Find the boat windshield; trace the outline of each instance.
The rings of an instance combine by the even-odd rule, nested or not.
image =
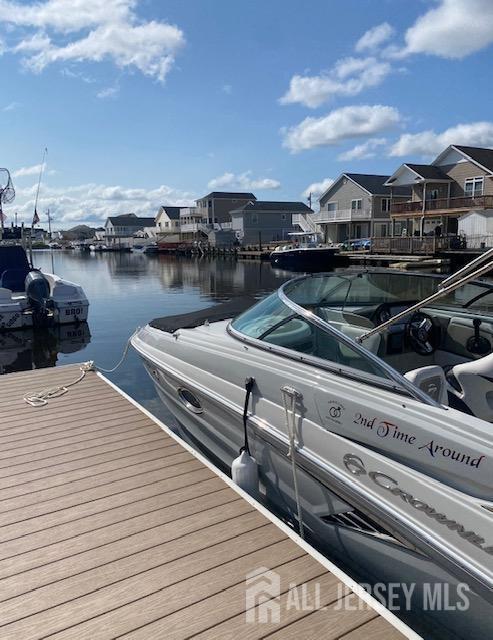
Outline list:
[[[232,330],[248,338],[266,343],[265,347],[322,367],[372,383],[389,383],[426,402],[430,399],[402,375],[411,367],[403,356],[405,324],[398,327],[389,340],[379,332],[367,336],[362,346],[357,340],[396,313],[402,313],[409,307],[436,292],[442,279],[431,276],[379,271],[347,272],[310,275],[295,279],[287,283],[279,290],[236,318],[230,325]],[[475,282],[466,285],[433,302],[433,308],[437,314],[441,308],[450,317],[450,309],[471,313],[493,313],[493,285]]]
[[[419,302],[437,291],[442,278],[426,274],[419,275],[407,273],[399,273],[388,271],[370,271],[350,273],[319,274],[292,281],[284,287],[285,295],[298,304],[308,308],[323,306],[354,310],[360,307],[379,305],[383,303],[395,305]],[[493,285],[480,282],[466,284],[433,302],[433,308],[443,308],[466,309],[470,312],[493,313]]]

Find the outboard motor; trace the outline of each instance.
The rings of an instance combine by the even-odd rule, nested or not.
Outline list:
[[[25,288],[26,296],[33,313],[33,325],[36,327],[43,327],[48,325],[49,317],[49,312],[53,305],[50,296],[50,286],[48,281],[40,271],[33,270],[28,273],[25,280]]]

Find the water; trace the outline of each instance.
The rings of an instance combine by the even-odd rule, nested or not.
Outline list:
[[[277,288],[293,275],[287,272],[273,270],[269,263],[256,261],[236,261],[232,259],[194,259],[160,255],[152,256],[128,253],[83,253],[72,251],[35,251],[34,266],[82,285],[90,303],[88,326],[90,336],[83,326],[78,329],[73,326],[54,330],[49,333],[31,332],[13,332],[0,338],[0,372],[3,363],[5,372],[43,366],[59,366],[93,359],[101,367],[108,369],[118,362],[129,337],[137,327],[145,325],[153,318],[198,310],[240,295],[251,295],[261,297]],[[169,422],[172,418],[158,399],[153,385],[136,353],[131,348],[125,362],[108,378],[165,422]]]

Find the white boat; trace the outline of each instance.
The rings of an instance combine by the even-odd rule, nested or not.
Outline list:
[[[326,271],[334,268],[348,266],[349,262],[347,256],[340,252],[340,247],[335,245],[323,244],[318,233],[310,232],[293,232],[288,234],[290,239],[290,243],[278,246],[270,253],[270,260],[273,265],[282,268],[288,268],[302,270],[313,270]]]
[[[312,541],[373,567],[375,574],[398,580],[466,582],[472,590],[470,614],[452,625],[478,623],[485,602],[492,603],[493,569],[493,285],[469,280],[493,267],[492,262],[468,274],[459,273],[458,279],[374,269],[304,276],[286,283],[276,292],[239,315],[241,300],[183,316],[155,319],[131,338],[162,398],[176,416],[188,437],[222,466],[230,468],[241,447],[246,446],[258,467],[260,492],[265,500],[290,516]],[[255,380],[250,391],[244,385],[249,378]]]
[[[31,267],[24,249],[19,245],[0,245],[0,331],[30,327],[71,324],[87,321],[89,303],[81,286],[63,279],[54,274],[44,273]]]

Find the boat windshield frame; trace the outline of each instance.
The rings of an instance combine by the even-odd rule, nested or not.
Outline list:
[[[302,317],[310,324],[314,325],[368,360],[385,373],[388,378],[381,378],[337,363],[304,353],[300,355],[294,350],[271,343],[265,343],[260,339],[252,337],[235,328],[230,321],[227,327],[228,333],[237,339],[265,350],[327,370],[338,375],[357,379],[367,384],[379,386],[398,393],[403,393],[407,396],[431,406],[446,410],[448,407],[442,405],[429,396],[383,360],[360,344],[334,327],[311,311],[306,309],[289,298],[285,291],[286,287],[310,278],[338,275],[334,273],[318,273],[299,276],[288,281],[275,292],[280,301],[298,316]]]

